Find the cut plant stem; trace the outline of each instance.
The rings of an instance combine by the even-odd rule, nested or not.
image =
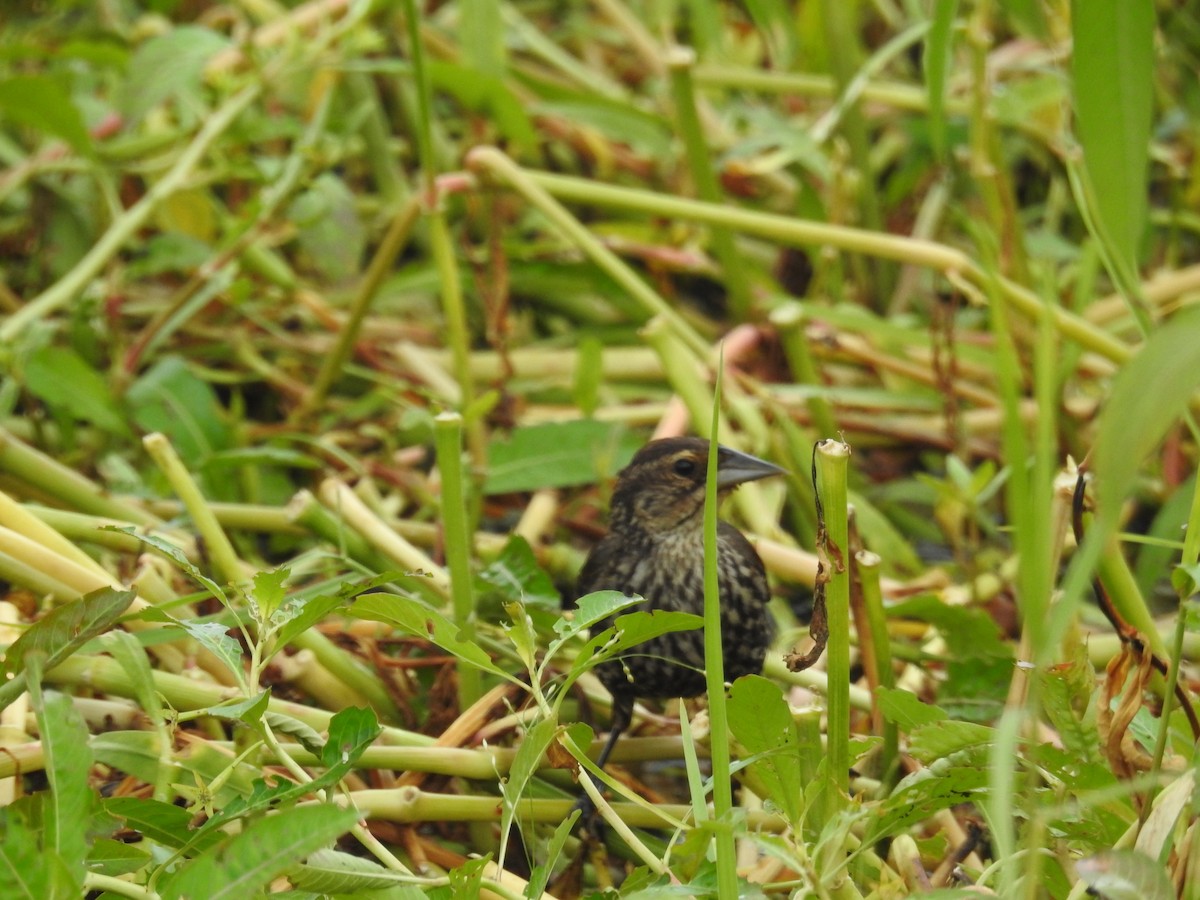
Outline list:
[[[847,484],[850,446],[835,440],[827,439],[817,443],[814,454],[817,488],[824,517],[824,547],[817,548],[828,580],[825,586],[829,635],[827,662],[828,751],[830,784],[833,789],[826,793],[827,814],[832,817],[843,808],[849,789],[850,652],[849,580]]]

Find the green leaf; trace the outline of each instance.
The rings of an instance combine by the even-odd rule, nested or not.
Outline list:
[[[699,629],[703,626],[702,616],[674,611],[655,610],[651,612],[639,611],[617,617],[613,626],[591,637],[580,651],[574,664],[560,686],[560,692],[564,692],[585,672],[597,664],[618,654],[625,650],[667,633]]]
[[[471,859],[447,873],[455,900],[479,900],[482,881],[484,870],[491,858],[490,852],[488,855]]]
[[[941,720],[915,728],[910,735],[909,752],[915,759],[927,764],[963,751],[987,748],[994,739],[994,729],[976,723]]]
[[[790,709],[777,684],[760,676],[749,675],[739,678],[733,683],[727,708],[728,722],[732,734],[752,757],[748,767],[767,794],[764,798],[772,802],[792,825],[799,824],[803,791],[800,758],[800,736]]]
[[[423,900],[425,895],[420,889],[412,885],[402,886],[398,884],[398,874],[388,870],[371,860],[336,850],[322,848],[311,854],[304,863],[288,870],[288,878],[294,888],[319,895],[344,895],[358,892],[392,890],[383,896],[388,900]]]
[[[946,713],[935,705],[927,704],[922,701],[914,694],[908,691],[880,686],[876,688],[875,695],[881,711],[886,720],[898,726],[903,732],[910,733],[921,726],[942,721],[948,718]]]
[[[331,768],[338,766],[352,766],[362,754],[381,733],[381,729],[373,712],[367,708],[350,707],[339,711],[333,716],[329,726],[329,736],[321,755],[324,765]]]
[[[326,805],[290,809],[286,815],[270,816],[246,822],[242,831],[219,847],[205,851],[162,879],[158,892],[165,898],[204,898],[208,900],[241,900],[254,895],[311,853],[333,842],[357,822],[358,814],[355,810]]]
[[[601,590],[586,595],[578,599],[573,617],[569,620],[564,619],[555,625],[555,630],[562,635],[572,635],[588,628],[621,610],[642,602],[641,597],[614,590]]]
[[[0,690],[0,710],[24,690],[25,679],[11,677],[24,671],[26,654],[36,651],[45,657],[44,669],[52,669],[97,635],[103,633],[116,622],[136,597],[133,592],[105,588],[90,593],[79,599],[53,610],[18,637],[5,651],[3,669],[10,677]]]
[[[91,156],[94,152],[92,141],[80,112],[63,86],[56,80],[47,76],[27,75],[0,80],[0,113],[6,119],[60,138],[81,154]]]
[[[100,646],[120,664],[128,679],[140,707],[151,721],[157,723],[163,721],[163,711],[161,698],[153,679],[153,671],[144,647],[136,637],[128,632],[120,629],[114,629],[99,637]]]
[[[514,681],[514,677],[497,666],[480,646],[462,638],[460,628],[447,618],[414,598],[379,593],[365,595],[356,600],[346,614],[352,617],[384,622],[393,626],[408,634],[429,640],[460,659],[508,681]]]
[[[212,56],[229,46],[229,40],[210,29],[194,26],[178,26],[148,40],[137,49],[129,63],[127,77],[121,97],[121,107],[127,119],[135,123],[157,105],[167,99],[199,91],[205,65]]]
[[[32,353],[25,365],[25,383],[29,390],[53,409],[63,410],[74,419],[91,423],[111,434],[128,437],[130,431],[114,398],[110,381],[94,369],[73,349],[47,346]]]
[[[109,838],[93,839],[87,862],[88,871],[112,877],[116,877],[137,871],[150,863],[152,858],[150,853],[136,846]]]
[[[1139,468],[1183,413],[1200,382],[1200,309],[1191,308],[1177,314],[1150,336],[1134,358],[1124,366],[1115,378],[1109,398],[1100,416],[1093,452],[1101,526],[1115,526],[1121,506],[1133,487]]]
[[[228,605],[228,599],[220,586],[214,581],[206,576],[187,558],[182,549],[175,544],[157,535],[141,533],[135,526],[101,526],[101,531],[111,531],[128,535],[161,553],[173,562],[184,572],[205,588],[224,605]]]
[[[0,810],[0,895],[9,900],[72,900],[80,896],[80,886],[72,883],[63,866],[54,854],[44,851],[41,845],[39,832],[32,828],[22,815],[11,808]]]
[[[138,832],[148,839],[173,849],[183,848],[196,837],[190,826],[192,814],[180,806],[148,798],[126,797],[104,799],[103,808],[108,814],[124,822],[126,827]],[[215,833],[199,839],[199,847],[214,847],[222,837]]]
[[[342,593],[312,597],[290,597],[271,617],[271,627],[279,629],[274,632],[275,644],[272,655],[282,649],[334,610],[339,608],[346,602]]]
[[[49,791],[43,794],[43,846],[64,862],[74,883],[81,887],[87,853],[86,829],[95,803],[95,796],[88,783],[88,775],[92,765],[88,731],[80,713],[76,710],[70,698],[60,694],[44,695],[41,688],[43,656],[38,652],[26,656],[29,677],[27,682],[41,737],[45,771],[49,781]]]
[[[573,810],[569,816],[557,825],[553,834],[547,843],[544,862],[532,867],[525,896],[531,898],[543,897],[558,860],[562,856],[565,845],[580,815],[579,811]]]
[[[515,429],[507,442],[494,442],[488,446],[488,476],[484,488],[485,493],[494,494],[533,490],[549,487],[565,487],[591,483],[614,472],[630,460],[640,444],[640,438],[620,425],[592,420],[578,420],[573,422],[542,424]]]
[[[500,830],[501,839],[498,854],[499,864],[503,866],[506,856],[508,837],[520,802],[536,773],[543,755],[558,733],[558,722],[551,718],[544,718],[526,731],[514,757],[508,776],[501,781],[501,788],[504,801],[501,813]],[[522,830],[526,848],[536,846],[533,833],[526,833],[524,821],[517,818],[518,825]]]
[[[549,575],[539,565],[531,547],[523,537],[514,534],[506,544],[499,556],[477,574],[477,593],[481,596],[490,589],[506,600],[519,602],[525,605],[540,605],[557,609],[561,608],[561,597]]]
[[[1126,266],[1133,270],[1147,219],[1147,175],[1153,111],[1153,76],[1155,16],[1154,3],[1123,0],[1072,0],[1071,21],[1073,42],[1072,71],[1077,136],[1083,149],[1084,166],[1092,187],[1098,222]]]
[[[327,172],[317,177],[308,188],[293,201],[288,210],[288,217],[297,227],[297,237],[309,263],[325,280],[335,284],[344,283],[360,272],[362,256],[366,246],[366,231],[358,215],[356,197],[337,176]]]
[[[228,634],[229,627],[217,622],[200,622],[178,619],[156,607],[148,607],[141,612],[140,617],[148,621],[169,622],[184,630],[189,636],[220,660],[239,683],[244,682],[246,676],[242,663],[242,649],[240,643]]]
[[[285,583],[291,573],[285,566],[274,570],[257,572],[253,577],[253,586],[250,597],[257,614],[260,623],[269,622],[286,597]]]
[[[484,77],[475,68],[432,59],[427,65],[431,81],[435,87],[451,94],[468,110],[485,115],[489,123],[498,129],[507,140],[526,150],[536,145],[536,134],[524,105],[500,78]]]
[[[91,741],[91,748],[97,762],[123,772],[148,783],[153,783],[160,775],[159,767],[162,763],[161,742],[159,731],[109,731],[96,735]],[[173,770],[164,777],[174,778],[177,772]]]
[[[240,698],[209,707],[203,710],[204,714],[214,716],[228,720],[238,721],[251,726],[256,726],[261,721],[270,701],[271,693],[269,689],[249,698]]]
[[[168,436],[174,448],[188,465],[198,467],[216,452],[231,449],[233,443],[231,430],[213,389],[190,371],[181,357],[171,356],[161,359],[132,385],[125,396],[135,421],[145,432],[161,432]]]

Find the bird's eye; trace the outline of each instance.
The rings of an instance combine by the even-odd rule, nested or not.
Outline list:
[[[686,476],[693,474],[695,470],[696,466],[695,462],[689,458],[680,458],[675,461],[673,465],[673,470],[678,474]]]

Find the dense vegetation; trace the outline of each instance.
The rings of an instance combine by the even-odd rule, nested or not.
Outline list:
[[[1006,897],[1200,897],[1192,686],[1200,529],[1196,475],[1200,273],[1200,12],[1195,5],[1128,0],[596,3],[142,0],[46,0],[9,9],[0,24],[0,629],[6,679],[0,690],[0,896],[9,897],[490,896],[895,896],[976,886]],[[583,556],[601,532],[614,473],[653,432],[706,434],[786,466],[792,477],[742,487],[723,512],[753,536],[771,574],[779,636],[766,669],[697,704],[643,710],[607,776],[606,846],[582,842],[568,814],[607,721],[608,697],[589,670],[600,656],[692,617],[631,615],[615,635],[587,630],[629,600],[603,592],[562,613]],[[791,672],[784,655],[806,651],[813,595],[830,616],[829,652],[816,667]]]

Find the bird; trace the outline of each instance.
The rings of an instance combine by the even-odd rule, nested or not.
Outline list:
[[[667,610],[704,615],[704,514],[709,440],[695,437],[675,437],[650,441],[618,475],[611,499],[609,532],[591,550],[580,573],[576,592],[579,597],[600,590],[616,590],[643,598],[639,603],[620,612]],[[621,735],[631,723],[634,701],[639,698],[695,697],[706,692],[704,633],[703,628],[660,635],[596,665],[596,673],[613,698],[610,732],[596,763],[602,769]],[[746,537],[734,525],[719,520],[717,532],[717,561],[724,674],[726,681],[760,671],[773,636],[773,621],[767,608],[770,593],[764,563]],[[786,473],[782,467],[718,444],[716,480],[719,500],[743,483]],[[598,623],[594,632],[613,626],[616,616]],[[577,805],[588,815],[591,807],[584,794]]]

